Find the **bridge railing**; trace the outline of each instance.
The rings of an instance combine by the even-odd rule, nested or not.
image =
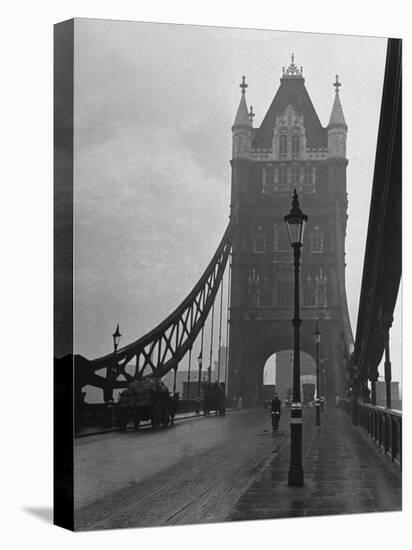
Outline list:
[[[359,423],[361,427],[384,453],[390,455],[393,461],[402,464],[402,412],[368,404],[359,404]]]
[[[75,429],[75,433],[79,435],[83,430],[93,428],[100,429],[117,427],[117,403],[114,403],[109,411],[105,403],[83,403],[81,406],[76,408]],[[201,399],[200,403],[195,399],[189,400],[179,400],[177,412],[179,414],[190,413],[198,411],[202,413],[203,409],[203,399]]]
[[[353,407],[356,406],[357,423],[384,453],[390,455],[393,461],[401,465],[402,463],[402,412],[396,410],[364,403],[357,403],[355,406],[354,402],[347,399],[340,399],[339,406],[346,413],[353,418],[354,414]]]

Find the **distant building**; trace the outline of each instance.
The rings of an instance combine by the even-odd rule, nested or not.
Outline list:
[[[187,382],[188,376],[188,371],[178,370],[176,376],[176,392],[178,392],[183,399],[183,386],[184,382]],[[168,388],[171,393],[173,391],[174,377],[174,371],[173,369],[167,373],[162,379],[162,380]],[[196,369],[192,369],[191,374],[191,380],[197,380],[197,367]]]

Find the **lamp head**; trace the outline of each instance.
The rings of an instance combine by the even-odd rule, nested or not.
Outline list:
[[[318,326],[318,321],[316,321],[315,329],[313,335],[315,344],[319,344],[321,339],[321,333]]]
[[[112,336],[113,338],[113,342],[115,351],[117,350],[118,346],[121,336],[121,334],[119,330],[119,325],[118,323],[115,331]]]
[[[300,208],[297,194],[296,189],[294,189],[291,212],[287,215],[283,217],[286,224],[290,241],[292,247],[297,246],[302,246],[305,223],[307,222],[308,216],[303,213]]]

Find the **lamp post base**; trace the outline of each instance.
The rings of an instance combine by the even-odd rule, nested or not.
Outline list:
[[[290,425],[291,435],[290,464],[288,475],[288,486],[303,486],[304,482],[304,475],[302,463],[302,406],[300,402],[293,402],[291,408],[291,421]]]
[[[321,423],[320,422],[320,410],[321,408],[319,399],[316,399],[315,406],[315,416],[316,420],[315,421],[315,425],[318,427],[320,427]]]
[[[292,470],[290,469],[288,473],[288,486],[296,486],[294,487],[303,486],[304,484],[304,474],[303,470]]]

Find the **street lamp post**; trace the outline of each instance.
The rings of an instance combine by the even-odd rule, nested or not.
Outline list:
[[[107,406],[106,415],[106,427],[111,427],[113,423],[113,388],[112,384],[113,372],[113,368],[110,364],[107,368],[106,377],[106,386],[104,390],[104,400]],[[118,323],[116,329],[112,336],[113,338],[114,356],[116,355],[119,343],[121,336],[119,329],[119,325]],[[112,361],[115,362],[115,356]]]
[[[199,414],[200,412],[200,399],[201,387],[202,367],[202,351],[200,351],[198,358],[198,386],[197,399],[196,397],[197,404],[196,413]]]
[[[315,420],[315,425],[320,427],[320,393],[319,378],[320,380],[319,371],[319,348],[321,337],[321,333],[318,326],[318,322],[316,320],[315,330],[313,334],[314,340],[316,347],[316,394],[315,407],[316,411]]]
[[[118,348],[119,343],[121,336],[119,329],[119,325],[118,323],[115,331],[112,336],[113,337],[114,353],[116,353]]]
[[[290,213],[284,217],[287,228],[290,241],[294,254],[294,317],[292,321],[294,329],[294,349],[293,372],[293,396],[291,408],[291,440],[290,463],[288,477],[288,486],[302,486],[304,482],[304,475],[302,463],[302,406],[300,392],[300,327],[301,323],[300,314],[299,283],[299,275],[300,257],[303,239],[304,227],[308,217],[300,210],[298,198],[295,188],[293,195],[292,207]]]
[[[324,411],[324,400],[325,402],[324,393],[324,387],[325,365],[325,358],[323,354],[322,353],[319,360],[320,366],[319,368],[320,372],[320,412],[323,413]]]

